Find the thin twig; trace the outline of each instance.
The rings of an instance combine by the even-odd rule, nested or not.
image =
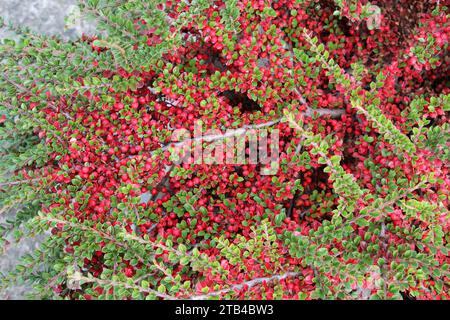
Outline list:
[[[227,293],[231,291],[239,291],[245,287],[250,288],[258,285],[265,282],[268,283],[276,281],[280,281],[287,278],[299,276],[302,273],[289,272],[282,275],[276,275],[269,277],[256,278],[252,280],[235,285],[231,286],[230,288],[224,289],[217,291],[211,292],[207,294],[202,295],[198,295],[189,297],[189,299],[194,300],[204,300],[215,296],[219,296],[223,294]]]

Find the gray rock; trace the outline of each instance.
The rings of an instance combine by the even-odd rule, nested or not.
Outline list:
[[[73,39],[79,37],[84,33],[91,34],[95,32],[95,24],[82,17],[77,4],[77,0],[0,0],[0,15],[7,23],[11,23],[18,26],[27,27],[36,32],[51,35],[59,35],[66,39]],[[5,30],[0,30],[0,38],[10,37],[11,33]],[[66,17],[69,20],[65,21]]]

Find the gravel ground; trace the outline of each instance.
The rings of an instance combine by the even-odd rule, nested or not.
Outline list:
[[[94,24],[90,23],[78,18],[76,0],[0,0],[0,17],[9,23],[10,22],[15,25],[28,27],[35,32],[52,35],[59,35],[66,39],[74,39],[78,37],[83,33],[92,34],[95,29]],[[14,268],[20,256],[38,247],[42,237],[37,239],[25,239],[17,244],[12,244],[8,249],[5,255],[0,255],[0,272],[6,272]],[[24,299],[26,293],[30,291],[30,287],[26,285],[18,285],[9,288],[4,292],[0,292],[0,299]],[[14,33],[4,29],[0,29],[0,39],[5,38],[14,38]],[[73,18],[66,25],[65,18],[69,16]],[[6,217],[0,217],[0,223],[4,222]],[[13,214],[9,212],[9,217]]]

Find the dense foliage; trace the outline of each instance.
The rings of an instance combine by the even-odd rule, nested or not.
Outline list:
[[[1,227],[3,251],[24,237],[44,233],[46,238],[38,250],[24,257],[18,268],[0,279],[3,288],[17,281],[32,281],[37,297],[81,299],[174,299],[178,298],[287,299],[449,299],[449,160],[450,156],[449,95],[449,20],[444,1],[387,0],[383,1],[301,0],[194,0],[190,1],[80,0],[80,9],[98,21],[99,35],[70,42],[21,30],[18,41],[7,40],[1,45],[0,110],[0,201],[2,214],[15,210],[15,218]],[[238,136],[255,127],[279,133],[279,165],[273,175],[263,173],[261,163],[216,164],[207,162],[181,163],[173,161],[171,143],[173,130],[183,128],[192,133],[200,119],[202,129],[235,130]],[[190,145],[203,144],[203,149],[225,137],[191,141]]]

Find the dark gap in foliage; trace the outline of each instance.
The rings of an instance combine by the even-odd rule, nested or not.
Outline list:
[[[230,105],[234,107],[239,107],[242,113],[249,113],[257,111],[261,109],[258,103],[251,99],[244,93],[240,93],[234,90],[225,90],[224,92],[220,93],[220,95],[225,97]]]
[[[242,176],[243,171],[242,166],[234,166],[234,168],[235,172],[239,175],[237,176]]]
[[[424,13],[428,13],[433,10],[434,6],[426,1],[418,0],[414,0],[403,3],[400,8],[400,12],[398,11],[397,0],[385,1],[381,1],[374,0],[371,3],[380,7],[384,17],[383,21],[388,22],[393,28],[398,28],[398,44],[408,43],[410,36],[417,26],[420,16]]]
[[[351,36],[350,30],[353,28],[350,21],[347,17],[341,16],[343,17],[337,17],[337,24],[340,30],[343,32],[344,36],[348,37]]]
[[[350,31],[352,27],[348,18],[344,17],[342,17],[338,19],[338,25],[340,29],[346,37],[352,36],[351,35]]]
[[[400,293],[404,300],[416,300],[416,298],[408,294],[410,293],[406,292],[400,292]]]
[[[287,212],[286,216],[289,217],[291,217],[296,205],[296,202],[299,195],[299,190],[297,189],[294,194],[292,198],[289,203],[289,207],[287,208]],[[297,179],[300,179],[301,175],[302,177],[301,171],[297,176],[296,180]],[[300,217],[303,218],[303,215]]]
[[[442,94],[443,90],[446,88],[450,87],[450,68],[440,67],[433,71],[435,78],[432,82],[430,86],[434,91],[437,94]],[[450,56],[448,53],[445,58],[450,60]]]
[[[354,27],[348,18],[344,16],[334,17],[332,13],[340,10],[339,8],[334,1],[330,0],[326,0],[321,2],[322,11],[324,15],[328,15],[331,19],[335,19],[337,20],[337,24],[339,28],[343,33],[346,37],[351,36],[350,31]],[[325,30],[321,31],[320,36],[322,39],[329,36],[331,31],[324,29]]]
[[[321,39],[324,39],[328,37],[329,35],[330,37],[331,32],[330,34],[329,30],[325,30],[327,29],[323,30],[320,34]]]
[[[211,47],[207,48],[208,56],[209,57],[207,62],[213,65],[216,69],[217,70],[221,71],[221,72],[226,70],[226,68],[222,62],[221,60],[220,53],[220,52]]]

